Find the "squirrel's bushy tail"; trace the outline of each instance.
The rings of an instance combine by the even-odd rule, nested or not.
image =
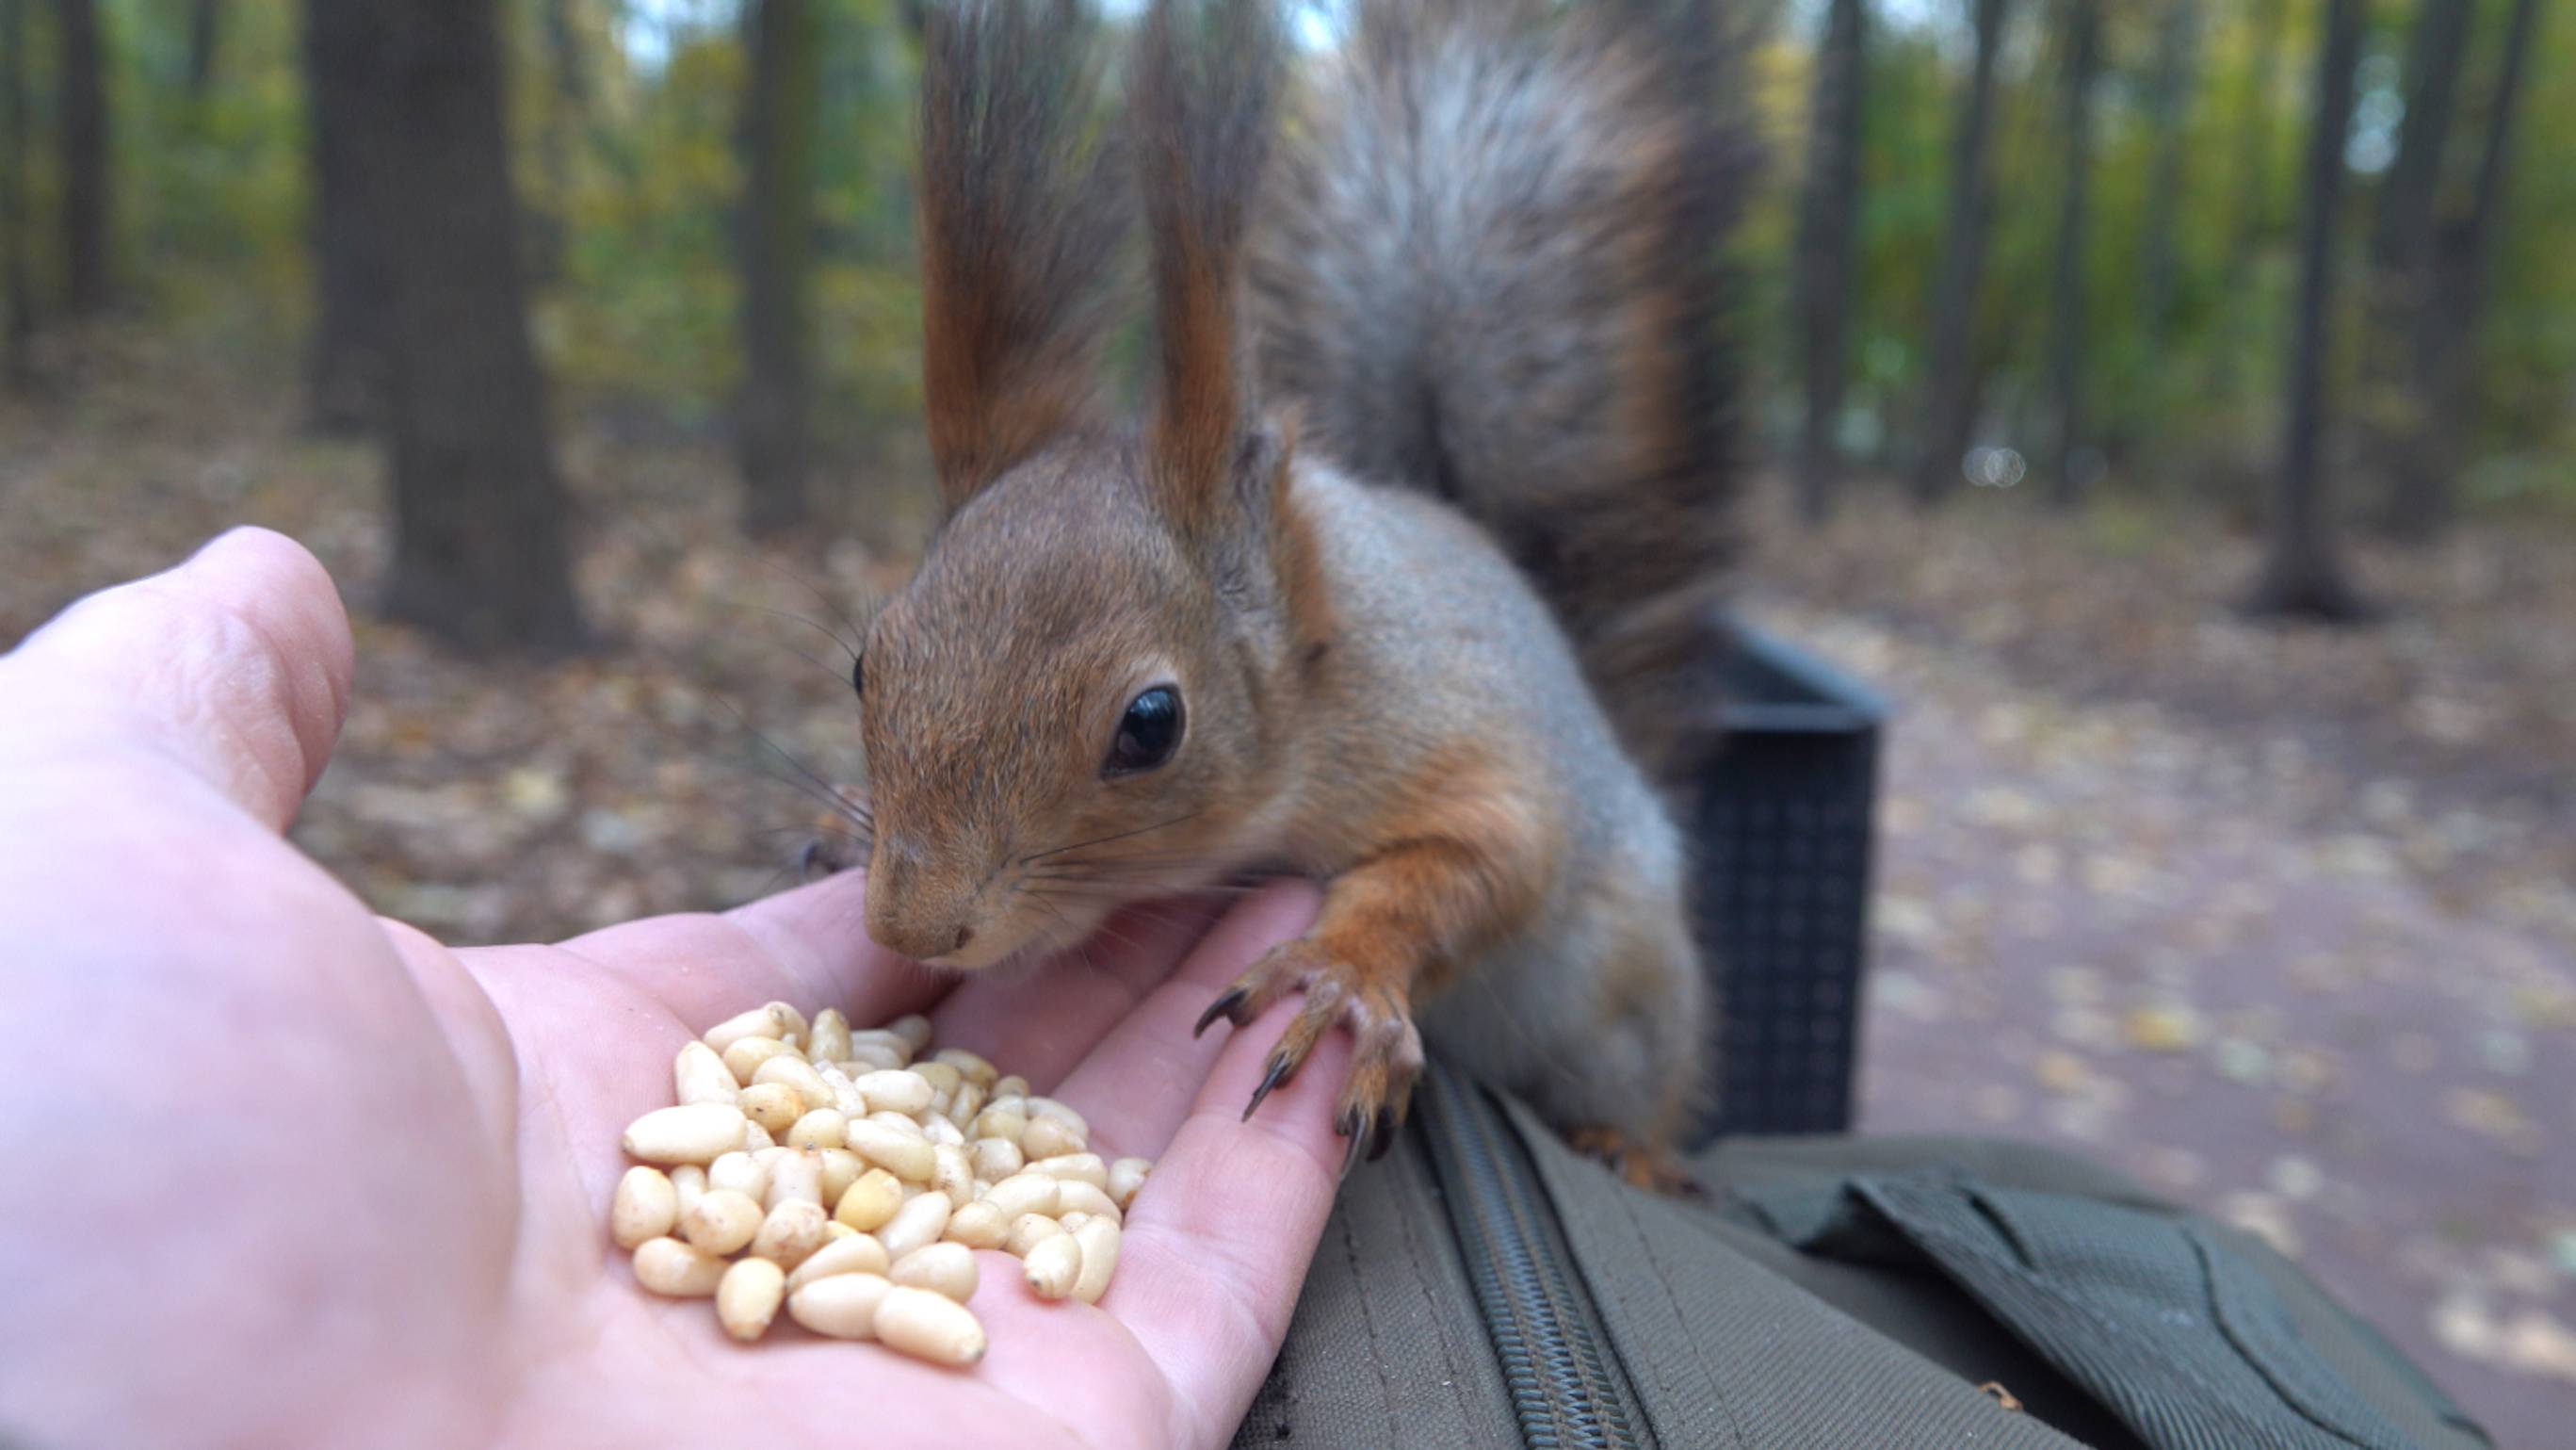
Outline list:
[[[1285,137],[1254,251],[1264,382],[1303,411],[1303,435],[1365,479],[1432,489],[1488,526],[1554,606],[1624,739],[1650,773],[1670,780],[1717,634],[1712,618],[1734,542],[1731,386],[1720,342],[1721,246],[1746,182],[1752,153],[1721,84],[1722,43],[1708,0],[1644,0],[1566,8],[1528,0],[1363,0],[1354,33],[1317,75]]]

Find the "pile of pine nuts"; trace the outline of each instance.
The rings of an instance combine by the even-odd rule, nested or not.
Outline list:
[[[1097,1302],[1118,1264],[1123,1216],[1152,1167],[1141,1157],[1103,1162],[1080,1114],[964,1049],[931,1050],[929,1021],[910,1015],[880,1030],[854,1031],[837,1009],[806,1017],[775,1001],[722,1022],[682,1048],[672,1066],[677,1101],[630,1123],[620,1141],[634,1160],[614,1191],[609,1223],[642,1288],[671,1297],[712,1297],[724,1331],[745,1343],[762,1338],[780,1310],[817,1335],[876,1342],[939,1365],[969,1366],[985,1354],[986,1332],[965,1304],[978,1286],[977,1250],[1006,1250],[1020,1259],[1026,1285],[1041,1299]]]

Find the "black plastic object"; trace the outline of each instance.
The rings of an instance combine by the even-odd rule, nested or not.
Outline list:
[[[1697,924],[1720,1011],[1701,1140],[1717,1135],[1840,1132],[1850,1127],[1857,1058],[1857,1019],[1866,949],[1880,733],[1888,708],[1879,696],[1811,655],[1742,624],[1733,624],[1710,723],[1715,731],[1688,820],[1698,858]]]

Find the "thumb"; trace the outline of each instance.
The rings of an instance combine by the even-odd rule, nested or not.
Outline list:
[[[145,750],[197,775],[273,829],[283,830],[324,766],[345,715],[351,687],[352,647],[348,621],[332,579],[310,552],[283,534],[243,527],[224,534],[175,569],[89,595],[43,626],[0,662],[0,696],[15,707],[0,721],[0,761],[28,764],[107,751]]]

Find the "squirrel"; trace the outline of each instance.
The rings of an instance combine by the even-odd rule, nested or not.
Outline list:
[[[1429,1035],[1459,1065],[1523,1097],[1570,1140],[1643,1184],[1686,1187],[1673,1154],[1698,1105],[1706,989],[1686,907],[1685,845],[1639,758],[1669,746],[1642,706],[1669,702],[1670,651],[1691,648],[1724,546],[1708,252],[1694,110],[1706,104],[1653,37],[1524,3],[1371,3],[1339,67],[1319,78],[1274,170],[1289,45],[1278,13],[1258,0],[1154,0],[1137,31],[1123,124],[1106,118],[1102,29],[1069,0],[967,0],[926,15],[920,147],[926,425],[943,518],[913,579],[875,614],[855,665],[870,818],[866,928],[881,945],[937,968],[987,971],[1085,940],[1119,906],[1269,870],[1311,875],[1324,889],[1312,930],[1262,956],[1199,1020],[1243,1025],[1302,993],[1245,1117],[1338,1025],[1355,1043],[1336,1118],[1351,1160],[1382,1153],[1403,1123]],[[1129,210],[1143,213],[1155,326],[1152,397],[1137,420],[1107,417],[1097,379]]]

